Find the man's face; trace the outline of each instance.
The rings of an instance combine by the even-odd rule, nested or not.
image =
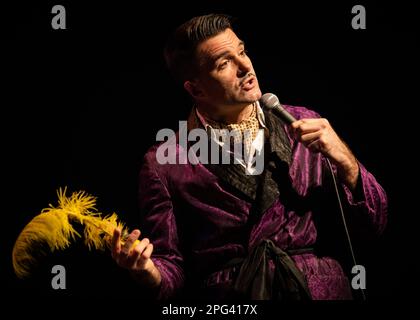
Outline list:
[[[200,73],[194,82],[199,93],[196,98],[199,102],[219,107],[240,106],[246,106],[261,98],[261,93],[257,79],[250,59],[247,55],[245,49],[244,44],[231,29],[226,29],[225,31],[205,41],[198,46],[197,51],[197,55],[200,66]]]

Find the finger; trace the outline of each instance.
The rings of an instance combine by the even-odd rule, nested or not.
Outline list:
[[[112,249],[111,254],[114,259],[118,256],[121,250],[121,244],[120,246],[121,236],[121,231],[117,228],[115,228],[114,231],[112,239]]]
[[[141,257],[145,259],[149,259],[151,257],[153,250],[153,244],[151,243],[149,243],[141,255]]]
[[[311,150],[311,151],[316,153],[321,152],[320,143],[320,139],[317,139],[313,141],[307,145],[307,148]]]
[[[307,122],[303,123],[295,129],[295,132],[302,134],[310,133],[319,131],[323,128],[322,127],[318,122]]]
[[[320,138],[321,132],[319,131],[317,131],[315,132],[303,134],[304,135],[300,136],[299,140],[303,143],[307,145],[316,140]]]
[[[299,120],[292,122],[291,127],[295,130],[301,125],[303,124],[303,119]]]
[[[148,238],[144,238],[136,247],[135,250],[139,252],[139,254],[142,254],[145,249],[150,242]]]
[[[128,262],[130,265],[134,265],[150,242],[148,238],[145,238],[141,240],[138,245],[135,246],[130,254],[128,261]]]
[[[327,119],[325,118],[303,118],[296,121],[297,122],[309,124],[317,123],[321,125],[323,127],[327,125],[329,123]]]
[[[136,265],[139,258],[141,254],[141,252],[137,249],[137,245],[135,249],[134,247],[133,251],[132,249],[126,261],[126,267],[131,269],[132,268]]]
[[[153,244],[149,243],[141,255],[140,259],[137,260],[137,269],[144,269],[149,261],[150,258],[153,251]]]
[[[131,249],[135,241],[137,240],[141,233],[140,234],[140,230],[136,229],[128,236],[121,250],[124,254],[128,256]]]

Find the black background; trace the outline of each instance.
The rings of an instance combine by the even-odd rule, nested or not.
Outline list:
[[[170,4],[159,2],[67,4],[55,3],[21,5],[8,12],[17,14],[11,25],[12,44],[7,56],[2,112],[3,181],[2,284],[8,295],[98,297],[126,292],[138,293],[127,275],[115,266],[108,253],[89,252],[79,242],[64,252],[53,254],[44,261],[32,280],[18,281],[12,272],[10,256],[14,241],[26,223],[50,203],[56,204],[56,189],[67,185],[70,191],[84,190],[98,197],[98,209],[105,213],[117,212],[130,228],[138,227],[137,195],[138,171],[145,151],[154,143],[157,131],[162,128],[178,129],[178,120],[185,120],[192,103],[186,93],[172,81],[164,65],[162,50],[169,32],[192,16],[221,11],[237,17],[241,27],[240,34],[245,41],[257,73],[262,91],[276,93],[284,104],[308,106],[330,120],[336,130],[350,146],[358,158],[376,177],[389,195],[389,223],[385,233],[366,256],[368,294],[370,300],[390,299],[394,300],[414,298],[409,289],[415,279],[419,264],[414,259],[417,244],[416,207],[416,189],[408,186],[408,182],[416,181],[418,133],[414,112],[418,105],[414,95],[418,89],[415,19],[415,10],[403,3],[393,4],[353,2],[346,3],[257,1],[253,3],[217,1],[190,3],[177,1]],[[67,269],[67,290],[58,292],[50,288],[51,266],[62,263]],[[351,7],[357,4],[364,4],[367,12],[367,30],[353,30],[351,26]],[[67,30],[53,30],[51,26],[51,7],[56,4],[64,4],[67,14]]]

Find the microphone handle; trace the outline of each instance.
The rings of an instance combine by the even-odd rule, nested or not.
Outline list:
[[[272,109],[276,112],[276,113],[282,120],[288,124],[290,124],[295,121],[298,121],[288,112],[279,104]]]

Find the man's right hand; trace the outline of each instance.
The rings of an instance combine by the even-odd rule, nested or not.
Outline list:
[[[130,271],[133,276],[141,283],[149,287],[156,287],[160,285],[161,281],[161,275],[158,269],[152,261],[151,257],[153,250],[153,245],[147,238],[143,238],[141,241],[137,241],[141,233],[138,229],[134,230],[128,237],[124,244],[121,244],[121,230],[115,228],[112,240],[112,257],[120,267],[124,268]]]

